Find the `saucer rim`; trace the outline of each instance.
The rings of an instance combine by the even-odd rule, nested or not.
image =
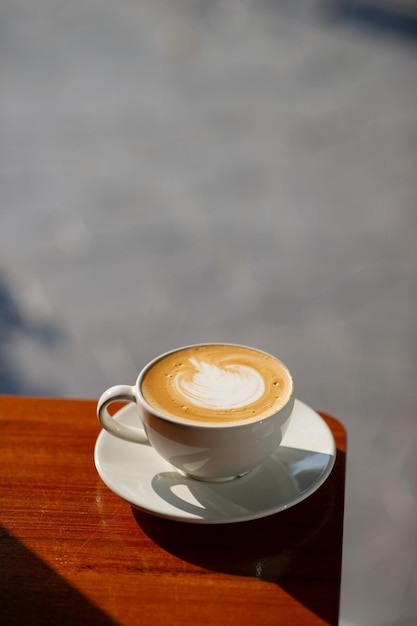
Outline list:
[[[116,438],[103,429],[99,433],[94,446],[94,461],[97,473],[108,489],[134,508],[157,517],[173,521],[197,524],[225,524],[251,521],[279,513],[299,504],[311,496],[325,483],[332,471],[336,460],[337,450],[335,439],[329,426],[320,414],[305,403],[296,398],[294,406],[295,418],[300,410],[307,410],[315,419],[325,431],[331,444],[331,450],[325,452],[329,457],[328,462],[324,464],[322,473],[311,485],[296,497],[283,504],[239,515],[233,514],[229,516],[212,517],[208,518],[199,516],[177,509],[177,514],[153,507],[128,497],[108,479],[108,474],[103,469],[101,459],[101,450],[107,439],[110,444]],[[134,404],[128,404],[117,411],[113,418],[123,420],[124,414],[135,410]],[[179,471],[161,458],[161,466],[168,467],[175,472]],[[121,441],[129,446],[138,445],[118,439],[119,445]],[[217,488],[231,483],[214,483]],[[291,433],[291,425],[293,425],[293,415],[287,434]],[[150,448],[159,462],[158,453]],[[250,477],[251,473],[245,477],[235,480],[243,480]],[[188,478],[198,484],[198,480]]]

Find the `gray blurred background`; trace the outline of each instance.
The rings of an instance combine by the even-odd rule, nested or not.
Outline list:
[[[417,221],[417,35],[414,0],[368,5],[301,0],[72,0],[3,0],[0,9],[0,393],[96,398],[109,384],[133,382],[141,366],[162,351],[198,341],[227,341],[253,345],[280,356],[294,371],[298,398],[341,419],[348,431],[349,445],[341,620],[343,626],[410,626],[417,623],[416,335]]]

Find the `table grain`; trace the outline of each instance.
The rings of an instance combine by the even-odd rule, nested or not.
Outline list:
[[[337,444],[336,463],[330,477],[310,498],[290,509],[262,519],[238,524],[212,525],[189,524],[162,519],[133,508],[110,491],[99,478],[93,462],[94,445],[100,429],[95,413],[96,401],[0,396],[0,616],[3,625],[121,625],[246,625],[320,626],[338,624],[341,573],[346,441],[344,427],[332,416],[321,414],[332,430]]]

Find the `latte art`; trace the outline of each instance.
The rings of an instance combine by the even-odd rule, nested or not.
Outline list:
[[[187,372],[180,372],[174,378],[174,383],[178,394],[184,396],[184,399],[193,404],[208,409],[234,409],[246,406],[258,400],[263,394],[265,390],[265,385],[262,377],[254,368],[240,364],[226,365],[222,367],[202,361],[198,361],[195,357],[188,359],[195,369],[195,373],[190,378]]]
[[[164,355],[150,365],[141,377],[140,386],[142,395],[151,407],[166,416],[181,420],[227,425],[244,421],[255,421],[271,416],[284,407],[293,394],[293,382],[290,372],[279,360],[264,352],[246,347],[227,344],[205,344],[184,348]]]

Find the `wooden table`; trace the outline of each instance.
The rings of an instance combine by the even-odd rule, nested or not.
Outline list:
[[[264,519],[236,524],[216,525],[187,524],[158,518],[134,509],[111,492],[101,481],[93,464],[93,448],[100,429],[95,414],[95,401],[61,400],[1,396],[0,406],[0,622],[6,626],[124,625],[254,625],[313,626],[338,623],[345,472],[345,433],[340,423],[330,416],[322,415],[333,431],[338,450],[335,466],[329,478],[315,494],[293,508]]]

